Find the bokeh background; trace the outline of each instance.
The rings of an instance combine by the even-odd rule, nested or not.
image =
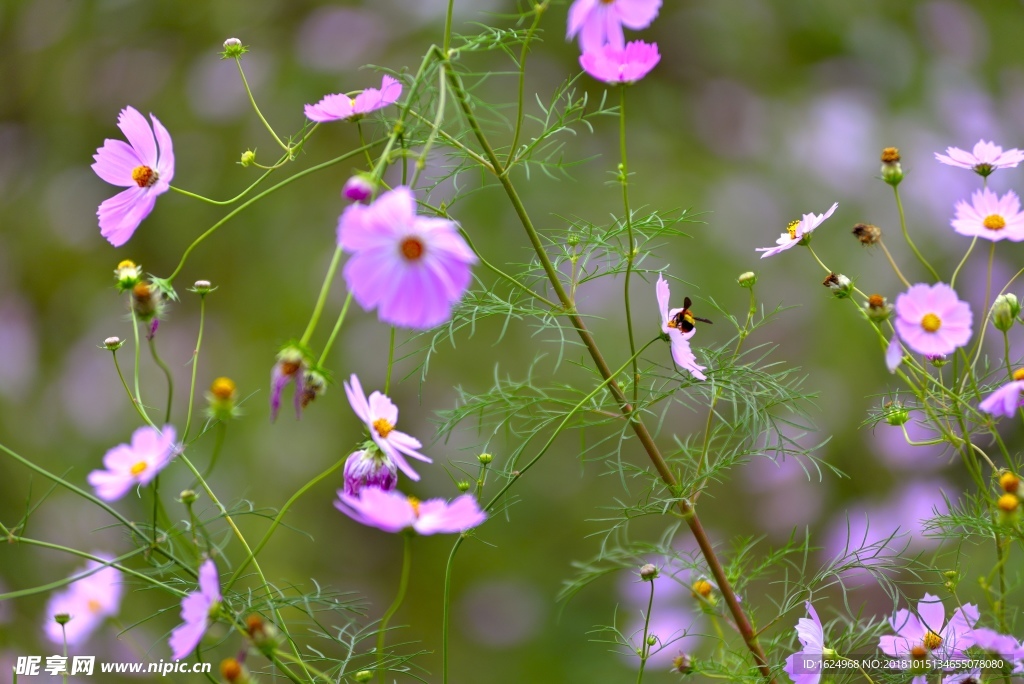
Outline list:
[[[733,482],[701,502],[705,524],[723,544],[734,535],[764,535],[774,543],[809,525],[822,563],[870,518],[870,538],[919,528],[919,520],[968,485],[962,470],[940,448],[908,448],[896,427],[858,427],[892,384],[870,330],[821,286],[821,270],[801,249],[761,262],[753,249],[772,244],[789,220],[840,202],[838,212],[814,237],[819,255],[866,290],[894,297],[900,285],[880,253],[863,249],[848,232],[856,221],[876,223],[911,280],[925,277],[900,238],[891,190],[877,179],[880,148],[899,146],[907,176],[901,190],[918,246],[948,275],[968,244],[947,226],[955,202],[980,184],[973,174],[937,164],[933,152],[990,138],[1006,147],[1024,145],[1024,7],[1021,2],[770,0],[669,1],[643,38],[659,42],[663,62],[631,93],[629,128],[634,205],[700,214],[654,261],[688,283],[693,299],[709,298],[743,316],[747,294],[734,283],[739,272],[756,269],[763,303],[795,305],[754,341],[779,345],[775,357],[806,369],[806,388],[821,394],[810,414],[819,431],[803,438],[810,445],[832,438],[816,455],[851,475],[845,480],[760,457],[732,472]],[[118,137],[116,114],[126,104],[157,115],[174,136],[177,186],[222,200],[245,188],[256,172],[234,163],[247,147],[268,161],[275,147],[248,104],[233,64],[219,60],[221,42],[234,35],[251,47],[244,67],[265,116],[284,134],[301,128],[303,103],[380,83],[365,64],[414,70],[426,46],[440,39],[445,3],[440,0],[181,2],[5,0],[0,12],[0,442],[81,485],[107,448],[128,439],[137,422],[101,343],[107,336],[131,337],[125,304],[112,288],[111,270],[124,257],[166,276],[190,241],[225,211],[169,192],[127,245],[115,251],[99,235],[94,209],[114,191],[90,171],[91,155],[106,137]],[[183,287],[199,277],[214,281],[199,372],[200,390],[219,374],[234,377],[246,401],[244,418],[231,425],[213,485],[222,498],[269,510],[353,447],[361,429],[336,385],[296,422],[287,411],[272,425],[267,410],[268,375],[278,346],[303,331],[333,249],[340,185],[357,166],[343,164],[290,186],[231,222],[194,252],[179,282],[182,298],[159,329],[160,349],[177,374],[176,422],[181,422],[199,304]],[[453,682],[623,681],[635,666],[589,632],[615,618],[628,633],[639,615],[635,576],[607,577],[564,607],[554,600],[573,563],[596,554],[599,523],[617,498],[637,497],[600,462],[581,462],[568,438],[518,485],[519,502],[458,555],[453,606]],[[426,384],[416,375],[418,341],[403,346],[392,395],[401,408],[401,428],[422,437],[437,462],[411,490],[422,497],[455,494],[449,462],[473,460],[475,431],[433,444],[437,410],[454,406],[457,385],[476,392],[488,388],[495,370],[521,378],[537,351],[549,351],[525,324],[513,324],[499,342],[499,327],[486,325],[433,356]],[[390,602],[400,566],[400,540],[357,525],[331,508],[339,477],[317,486],[286,519],[309,536],[282,528],[263,556],[270,581],[359,592],[372,619]],[[552,236],[566,229],[566,217],[606,224],[621,207],[608,185],[617,163],[615,118],[567,139],[566,159],[588,159],[560,180],[537,174],[522,189],[531,212]],[[430,682],[439,670],[440,588],[451,539],[418,539],[410,597],[396,618]],[[129,592],[119,617],[128,634],[109,623],[81,651],[110,658],[168,658],[165,638],[177,616],[168,596]],[[29,519],[28,536],[117,554],[130,548],[108,516],[63,491],[53,491]],[[462,200],[452,211],[486,253],[511,260],[528,259],[528,244],[499,191],[491,189]],[[383,385],[388,332],[373,316],[355,309],[327,364],[339,378],[358,371],[368,389]],[[546,15],[526,86],[542,97],[578,71],[577,48],[564,42],[565,3]],[[0,665],[18,655],[56,653],[41,632],[46,595],[0,602]],[[66,555],[3,543],[0,547],[0,593],[58,580],[81,565]],[[12,525],[50,486],[6,457],[0,457],[0,521]],[[619,282],[608,279],[581,293],[583,305],[612,351],[622,353]],[[655,610],[656,631],[705,630],[686,591],[665,592]],[[337,124],[322,128],[290,173],[359,144],[353,127]],[[503,0],[457,0],[456,30],[473,31],[472,22],[507,23],[514,4]],[[487,96],[512,101],[515,81],[502,54],[472,56],[474,70],[505,71],[488,82]],[[981,309],[986,250],[978,250],[961,275],[959,290]],[[1020,245],[1000,243],[995,269],[999,285],[1023,263]],[[653,289],[639,286],[635,298],[638,326],[656,331]],[[144,353],[144,390],[152,404],[163,402],[164,382]],[[989,184],[1000,191],[1021,185],[1020,169],[995,173]],[[189,483],[183,468],[171,468],[162,485],[169,494]],[[695,338],[712,345],[729,334],[721,322]],[[326,328],[345,297],[340,278],[329,301]],[[128,497],[116,507],[138,518],[146,503]],[[989,559],[978,549],[965,568],[985,573]],[[883,613],[889,604],[868,589],[859,598]],[[670,431],[684,434],[701,416],[682,417]],[[578,86],[598,98],[603,86],[582,78]],[[647,681],[675,681],[659,664]],[[193,448],[197,462],[209,457],[210,440]],[[243,528],[257,535],[266,523],[252,516]],[[663,524],[634,530],[656,540]],[[929,549],[933,542],[915,533],[913,549]],[[626,458],[642,466],[640,450],[627,448]],[[698,638],[678,648],[702,649]]]

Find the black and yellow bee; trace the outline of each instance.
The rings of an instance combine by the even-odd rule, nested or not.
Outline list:
[[[693,301],[687,296],[684,300],[684,305],[683,309],[674,315],[669,322],[669,325],[679,330],[684,333],[688,333],[694,329],[696,320],[703,323],[712,324],[711,320],[705,318],[695,317],[689,309]]]

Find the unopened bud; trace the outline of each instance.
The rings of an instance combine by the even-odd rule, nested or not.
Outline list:
[[[871,224],[859,223],[853,227],[852,233],[863,245],[868,246],[873,245],[880,241],[882,233],[880,228]]]
[[[462,493],[467,492],[471,487],[471,483],[464,480],[457,483],[457,489]]]
[[[742,273],[738,278],[737,281],[740,286],[746,288],[751,288],[757,283],[757,274],[751,271]]]
[[[196,280],[191,290],[191,291],[202,296],[204,296],[216,289],[209,280]]]
[[[658,638],[656,634],[651,634],[647,636],[646,641],[647,645],[652,646],[656,645],[658,642]]]
[[[909,411],[899,402],[894,402],[886,408],[885,419],[888,424],[894,426],[900,426],[905,424],[909,421],[910,415]]]
[[[58,613],[53,616],[55,622],[62,626],[66,625],[71,619],[71,615],[67,613]]]
[[[179,501],[187,506],[195,503],[198,498],[197,494],[194,490],[186,489],[181,492],[179,496]]]
[[[580,240],[579,234],[575,231],[569,231],[567,238],[567,244],[570,246],[575,246],[579,244]]]
[[[223,48],[222,57],[226,59],[237,58],[246,53],[249,50],[243,45],[239,39],[231,37],[225,40],[223,44]]]
[[[680,653],[672,660],[672,671],[681,674],[691,674],[693,671],[693,666],[692,659],[688,654]]]
[[[478,460],[480,464],[485,465],[490,464],[493,460],[493,456],[488,453],[483,453],[478,456]]]
[[[119,337],[114,336],[104,339],[104,347],[111,351],[115,351],[122,347],[124,343]]]
[[[944,354],[937,354],[935,355],[928,355],[925,357],[933,366],[938,368],[943,366],[948,363],[948,357]]]
[[[865,305],[865,311],[869,319],[876,321],[883,321],[889,318],[893,310],[893,306],[887,302],[886,298],[878,294],[873,294],[869,296]]]
[[[124,260],[119,263],[114,271],[118,289],[121,293],[132,289],[142,278],[142,268],[130,260]]]
[[[999,479],[999,483],[1004,492],[1012,494],[1017,494],[1021,483],[1020,478],[1015,474],[1009,471],[1004,471]]]
[[[342,196],[347,199],[354,202],[364,203],[372,197],[376,187],[369,177],[363,174],[356,174],[348,179],[343,187]]]
[[[849,297],[853,290],[853,284],[851,280],[843,274],[831,273],[824,280],[822,284],[830,289],[836,298],[841,299]]]
[[[359,683],[370,682],[373,678],[373,672],[368,670],[363,670],[357,672],[354,676],[354,680]]]
[[[1015,494],[1009,493],[1005,493],[998,499],[997,504],[999,509],[1007,513],[1013,513],[1018,509],[1020,501]]]
[[[711,595],[713,591],[713,586],[708,580],[701,579],[694,582],[691,586],[693,593],[707,600]]]
[[[640,567],[640,576],[643,581],[652,581],[659,576],[659,569],[654,564],[646,564]]]
[[[904,176],[900,163],[900,157],[898,149],[894,147],[888,147],[883,149],[881,156],[882,165],[881,168],[881,174],[883,181],[893,186],[898,186]]]
[[[1017,317],[1021,311],[1021,306],[1016,296],[1012,294],[1009,293],[998,296],[992,306],[991,311],[991,316],[993,324],[997,329],[1003,332],[1009,331],[1013,326]]]
[[[242,153],[238,162],[242,167],[246,168],[253,165],[256,159],[256,154],[254,150],[247,150]]]

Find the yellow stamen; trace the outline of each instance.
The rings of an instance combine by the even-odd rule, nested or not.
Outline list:
[[[921,324],[925,331],[930,332],[935,332],[941,328],[941,319],[933,313],[928,313],[921,319]]]
[[[385,438],[396,428],[389,422],[383,418],[379,418],[372,423],[374,428],[380,436],[381,438]]]
[[[797,237],[797,228],[802,221],[796,220],[790,222],[787,226],[787,231],[791,240],[798,238]]]
[[[87,608],[91,613],[95,614],[99,612],[102,607],[99,601],[95,599],[89,599],[87,602]]]
[[[1003,511],[1007,513],[1013,513],[1019,506],[1019,501],[1018,497],[1011,493],[1005,493],[998,499],[997,506]]]
[[[1006,221],[1001,215],[993,214],[986,217],[983,221],[983,226],[988,229],[997,231],[1006,227]]]
[[[711,594],[713,590],[711,583],[706,580],[697,580],[692,584],[691,588],[695,594],[697,594],[704,598],[708,598]]]
[[[1024,380],[1024,368],[1020,368],[1015,371],[1012,376],[1013,380],[1017,381]]]
[[[934,632],[929,630],[923,640],[923,645],[929,650],[934,650],[941,646],[944,640],[939,635]]]
[[[129,269],[133,269],[137,266],[133,261],[129,260],[123,260],[118,264],[117,268],[118,270]]]
[[[225,401],[233,398],[236,391],[236,385],[230,378],[224,377],[219,377],[212,382],[210,392],[218,399]]]
[[[420,500],[415,497],[408,497],[408,501],[413,510],[415,518],[420,518]]]
[[[147,166],[138,166],[132,170],[132,180],[140,187],[149,187],[155,184],[158,179],[158,175],[155,170]]]
[[[139,475],[147,469],[148,465],[145,461],[139,461],[131,467],[130,471],[131,475],[135,476]]]

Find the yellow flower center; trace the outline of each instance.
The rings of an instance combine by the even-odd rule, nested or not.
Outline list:
[[[395,428],[390,422],[383,418],[378,418],[372,424],[374,428],[381,437],[386,439],[387,437]]]
[[[694,593],[699,595],[704,598],[708,598],[711,594],[713,589],[711,583],[706,580],[698,580],[693,583],[691,587]]]
[[[408,497],[408,501],[413,510],[415,518],[420,518],[420,500],[415,497]]]
[[[1011,513],[1018,509],[1019,503],[1018,497],[1011,493],[1005,493],[998,499],[997,506],[1003,511],[1007,513]]]
[[[224,377],[219,377],[212,382],[210,392],[218,399],[225,401],[233,398],[236,391],[236,385],[230,378]]]
[[[1014,371],[1012,376],[1013,380],[1017,381],[1024,380],[1024,368],[1021,368]]]
[[[145,461],[139,461],[131,467],[130,471],[131,475],[135,476],[139,475],[147,469],[148,465]]]
[[[928,332],[935,332],[941,328],[941,319],[933,313],[928,313],[921,319],[921,326]]]
[[[923,640],[923,645],[929,650],[934,650],[942,644],[943,640],[939,635],[934,632],[929,630]]]
[[[988,229],[997,231],[1006,227],[1006,221],[1002,216],[997,214],[993,214],[986,217],[983,221],[983,226]]]
[[[1020,479],[1014,473],[1006,471],[1000,476],[999,483],[1002,489],[1006,492],[1011,494],[1016,492],[1020,485]]]
[[[787,231],[791,240],[797,239],[797,228],[801,222],[799,220],[795,220],[790,222],[787,226]]]
[[[117,270],[133,269],[137,266],[133,261],[129,260],[123,260],[117,265]]]
[[[155,170],[147,166],[138,166],[133,169],[132,174],[132,180],[140,187],[149,187],[156,183],[158,179],[158,175]]]
[[[99,613],[102,607],[99,601],[95,599],[89,599],[87,603],[87,608],[89,612],[94,614]]]
[[[423,242],[417,236],[409,236],[403,240],[400,247],[403,257],[408,261],[416,261],[421,258],[425,250]]]

